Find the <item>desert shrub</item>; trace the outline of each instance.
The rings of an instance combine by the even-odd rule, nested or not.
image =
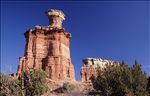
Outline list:
[[[16,79],[12,79],[12,77],[8,75],[0,74],[1,81],[0,84],[0,96],[24,96],[22,95],[29,96],[39,96],[46,92],[48,88],[46,81],[46,79],[47,75],[45,71],[41,70],[34,70],[31,72],[27,71],[21,73],[23,74],[17,79],[16,77]]]
[[[63,84],[63,89],[68,90],[73,90],[74,89],[74,85],[68,82],[67,82]]]
[[[146,75],[141,69],[141,65],[139,65],[136,61],[133,67],[129,67],[123,62],[119,66],[109,65],[105,67],[101,74],[97,74],[97,77],[92,77],[91,79],[93,86],[93,88],[97,91],[100,96],[146,96],[147,94],[146,87],[147,89],[147,79]],[[100,73],[99,71],[98,73]]]
[[[11,96],[9,95],[14,96],[19,96],[21,93],[21,87],[19,85],[19,80],[12,77],[8,75],[4,74],[0,74],[0,80],[1,78],[0,83],[0,96]]]
[[[46,82],[46,78],[47,76],[45,71],[41,70],[34,70],[33,74],[31,76],[31,81],[30,82],[32,83],[31,86],[32,84],[31,89],[33,88],[33,93],[36,95],[41,95],[45,92],[47,91],[48,87]]]
[[[48,88],[46,81],[46,79],[47,75],[45,71],[41,70],[34,70],[32,71],[28,72],[30,71],[25,71],[20,78],[20,81],[23,83],[21,84],[24,88],[23,89],[23,93],[27,96],[32,96],[36,95],[39,96],[46,92]]]

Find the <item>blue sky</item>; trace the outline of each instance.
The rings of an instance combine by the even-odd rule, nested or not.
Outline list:
[[[150,38],[149,40],[150,32],[150,2],[146,1],[142,2],[142,1],[86,1],[58,1],[60,2],[40,1],[21,1],[23,2],[15,1],[2,1],[1,4],[1,71],[4,73],[9,73],[16,72],[19,62],[19,57],[24,55],[24,51],[25,43],[24,32],[30,28],[34,28],[35,25],[39,25],[44,26],[48,25],[48,19],[45,14],[45,10],[53,8],[54,9],[59,9],[63,10],[66,15],[66,19],[63,24],[63,25],[67,32],[70,32],[72,35],[70,50],[71,50],[72,63],[73,63],[75,67],[76,77],[77,80],[80,80],[80,71],[82,64],[82,58],[92,57],[105,59],[119,61],[124,60],[130,66],[134,64],[135,59],[142,65],[142,69],[150,76],[150,44]]]

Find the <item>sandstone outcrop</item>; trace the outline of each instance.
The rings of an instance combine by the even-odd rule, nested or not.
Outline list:
[[[104,67],[105,69],[106,64],[110,65],[115,64],[119,65],[118,64],[120,63],[114,61],[99,59],[101,58],[85,58],[87,59],[83,59],[83,65],[81,69],[81,76],[82,82],[90,82],[91,81],[90,78],[92,75],[95,76],[97,75],[97,69],[98,67],[101,68],[102,71]]]
[[[71,64],[70,49],[70,43],[71,35],[68,31],[67,33],[63,27],[62,29],[62,24],[64,19],[65,21],[65,16],[63,12],[59,10],[57,10],[51,9],[46,12],[50,22],[50,25],[44,27],[37,25],[36,24],[35,29],[30,29],[24,34],[26,39],[26,43],[24,56],[22,57],[20,57],[19,62],[18,73],[20,76],[22,72],[27,68],[31,70],[34,69],[40,69],[47,70],[49,78],[55,80],[75,80],[74,69],[74,67],[72,63]]]

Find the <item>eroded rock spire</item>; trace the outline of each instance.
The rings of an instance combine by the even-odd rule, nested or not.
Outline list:
[[[25,32],[26,43],[25,52],[24,56],[20,57],[19,63],[18,74],[19,75],[21,75],[24,70],[31,69],[40,69],[47,70],[49,79],[58,80],[75,80],[74,67],[71,61],[70,50],[70,43],[71,35],[70,33],[65,31],[62,27],[62,23],[64,19],[65,21],[65,16],[63,12],[59,10],[51,9],[47,11],[47,16],[48,16],[50,21],[50,25],[48,26],[41,26],[37,25],[36,24],[35,29],[31,29]]]
[[[50,9],[46,12],[46,16],[47,15],[49,19],[49,24],[51,25],[48,25],[52,28],[55,28],[62,29],[62,24],[64,19],[65,21],[65,13],[64,15],[63,11],[55,9]]]

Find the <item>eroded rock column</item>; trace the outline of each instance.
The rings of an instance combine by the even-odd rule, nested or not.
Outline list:
[[[63,20],[65,20],[65,16],[63,12],[59,10],[58,10],[50,9],[52,10],[48,10],[46,13],[49,19],[49,25],[44,27],[37,25],[36,24],[35,29],[31,29],[26,32],[25,33],[26,41],[25,52],[24,56],[20,60],[20,62],[18,70],[18,74],[22,74],[20,73],[25,69],[40,69],[47,70],[48,72],[48,76],[50,79],[57,80],[75,80],[74,67],[72,63],[71,64],[70,49],[70,43],[71,35],[70,33],[65,31],[62,27]],[[25,61],[24,62],[24,63],[21,62]]]

